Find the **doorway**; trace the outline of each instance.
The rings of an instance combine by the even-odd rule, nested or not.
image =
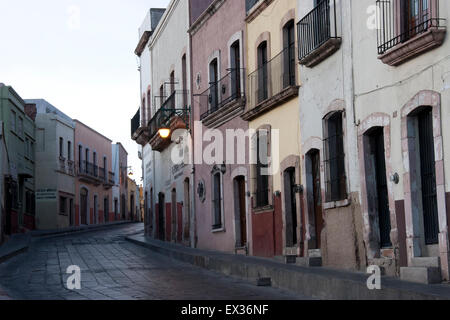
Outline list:
[[[83,225],[87,225],[88,205],[88,193],[87,189],[83,188],[82,188],[80,192],[80,212],[81,224]]]
[[[164,218],[165,210],[165,196],[163,193],[159,193],[158,200],[158,208],[159,206],[158,213],[158,235],[160,240],[164,241],[165,239],[165,216]]]
[[[365,134],[365,150],[366,183],[368,202],[368,210],[369,218],[374,234],[372,238],[377,239],[377,249],[388,248],[392,247],[392,243],[390,237],[391,228],[387,178],[385,156],[384,131],[384,127],[377,127]]]
[[[310,239],[308,243],[308,249],[312,250],[321,248],[321,234],[324,227],[321,187],[320,172],[320,150],[315,149],[306,154],[306,165],[307,187],[307,192],[308,214]]]
[[[131,194],[130,199],[130,217],[131,221],[134,221],[135,219],[135,213],[134,206],[135,208],[134,194]]]
[[[104,221],[105,223],[109,222],[109,200],[108,198],[104,198]]]
[[[189,178],[187,178],[184,183],[184,229],[183,236],[184,242],[189,244],[190,242],[190,222],[191,218],[190,197],[190,182]]]
[[[177,219],[177,194],[176,189],[173,189],[171,195],[171,241],[176,242],[177,242]]]
[[[235,190],[235,207],[236,213],[235,217],[236,221],[236,248],[243,248],[247,246],[247,221],[246,198],[246,184],[244,175],[236,177],[234,182]]]
[[[94,224],[98,224],[98,197],[96,194],[94,197],[94,215],[93,220],[94,220],[93,222]]]
[[[291,167],[284,171],[284,179],[285,207],[285,225],[286,247],[289,248],[294,247],[298,244],[297,229],[298,224],[297,217],[297,205],[295,188],[296,184],[295,177],[295,168]]]

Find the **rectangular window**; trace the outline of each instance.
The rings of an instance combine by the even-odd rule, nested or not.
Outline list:
[[[62,137],[60,137],[59,140],[59,155],[62,159],[64,155],[63,151],[63,148],[64,142]]]
[[[295,68],[296,64],[295,59],[295,37],[294,20],[290,20],[283,29],[283,40],[284,44],[283,53],[283,87],[285,88],[289,86],[295,86]]]
[[[325,156],[324,154],[326,193],[326,201],[329,202],[345,200],[347,197],[346,185],[345,162],[344,144],[343,135],[343,112],[335,112],[324,120],[324,142]]]
[[[82,164],[82,146],[79,146],[78,155],[78,159],[79,163],[78,165],[81,173],[83,167]]]
[[[28,138],[25,138],[25,158],[26,156],[29,160],[30,158],[30,143]]]
[[[72,152],[71,141],[68,141],[67,146],[67,158],[70,162],[72,159]]]
[[[17,132],[16,121],[16,113],[13,111],[11,111],[10,116],[11,127],[11,131],[16,132]]]
[[[268,98],[268,51],[267,42],[265,41],[259,45],[258,50],[258,103],[262,102]]]
[[[30,141],[30,158],[33,162],[35,159],[35,145],[33,141]]]
[[[17,132],[22,138],[24,133],[23,122],[23,118],[19,117],[18,124]]]
[[[256,203],[257,207],[264,207],[269,205],[269,181],[268,168],[269,170],[268,159],[269,152],[268,145],[268,136],[269,132],[266,130],[259,130],[257,134],[257,153],[256,176],[257,174],[256,181],[257,184],[256,189]]]
[[[67,198],[65,197],[60,197],[60,214],[62,215],[66,215],[67,211]]]
[[[221,175],[220,173],[216,173],[213,177],[213,203],[214,217],[214,221],[213,228],[214,230],[223,228],[222,227],[222,194]]]

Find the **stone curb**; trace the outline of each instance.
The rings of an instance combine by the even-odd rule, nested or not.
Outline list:
[[[311,268],[288,265],[266,259],[213,252],[183,247],[147,238],[142,235],[125,237],[130,242],[150,249],[163,255],[206,269],[255,283],[255,280],[263,278],[271,278],[272,286],[302,295],[324,300],[450,300],[450,285],[425,285],[405,282],[395,278],[382,277],[382,290],[369,290],[366,283],[369,275],[361,273],[323,268]]]
[[[132,224],[136,222],[128,221],[122,221],[120,222],[115,222],[106,224],[86,226],[74,227],[59,230],[37,231],[31,231],[30,233],[31,237],[36,238],[42,237],[61,236],[70,235],[70,234],[87,232],[96,231],[100,229],[104,229],[117,226],[121,226],[127,224]]]

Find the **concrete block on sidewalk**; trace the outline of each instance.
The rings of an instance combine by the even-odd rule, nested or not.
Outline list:
[[[428,267],[402,267],[400,270],[402,280],[412,282],[426,284],[436,284],[441,283],[442,280],[440,268]]]

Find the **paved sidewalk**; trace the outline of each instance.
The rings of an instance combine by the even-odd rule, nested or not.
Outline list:
[[[119,221],[104,224],[72,227],[62,229],[37,231],[33,231],[23,234],[18,234],[12,235],[10,239],[7,242],[0,246],[0,264],[18,255],[27,251],[31,242],[33,241],[33,238],[42,238],[60,236],[64,236],[76,233],[90,232],[123,225],[135,223],[128,221]]]
[[[284,264],[271,259],[252,257],[188,248],[178,245],[151,239],[142,234],[126,237],[128,241],[148,248],[159,253],[203,268],[230,276],[254,282],[262,278],[271,278],[272,286],[291,291],[298,294],[315,298],[333,300],[337,299],[350,300],[450,300],[450,286],[445,284],[433,285],[425,285],[406,282],[390,277],[382,277],[382,290],[368,290],[367,285],[368,275],[363,273],[338,270],[323,267],[319,268],[310,268]]]

